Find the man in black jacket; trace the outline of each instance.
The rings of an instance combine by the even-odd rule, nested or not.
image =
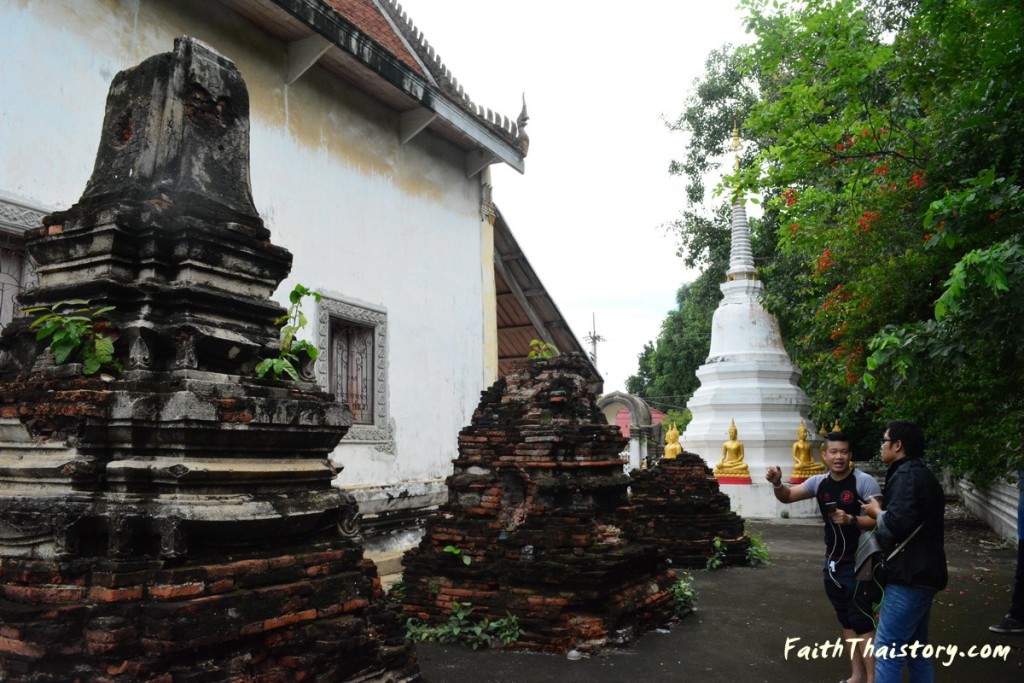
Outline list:
[[[884,488],[885,510],[874,499],[864,506],[865,513],[877,520],[877,535],[887,555],[888,582],[883,598],[875,641],[876,683],[900,683],[904,666],[909,667],[910,683],[931,683],[934,679],[931,660],[924,655],[931,607],[935,594],[946,587],[948,577],[943,538],[944,530],[944,493],[933,473],[921,460],[924,448],[924,435],[917,425],[903,420],[888,423],[881,445],[881,459],[888,467]]]

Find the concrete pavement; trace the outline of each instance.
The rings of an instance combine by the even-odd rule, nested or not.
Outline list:
[[[417,646],[424,679],[430,683],[556,683],[649,683],[684,681],[728,681],[732,683],[811,681],[834,683],[849,676],[849,661],[844,657],[799,657],[799,648],[836,640],[840,629],[822,588],[821,565],[824,545],[821,522],[806,520],[747,520],[747,531],[762,536],[773,557],[772,565],[760,568],[734,567],[711,572],[693,571],[697,593],[697,610],[664,632],[650,632],[632,647],[573,661],[562,655],[546,655],[423,644]],[[958,654],[935,660],[936,681],[1021,682],[1024,677],[1024,636],[997,635],[987,630],[1006,613],[1016,552],[955,503],[947,511],[946,547],[949,560],[950,586],[938,596],[932,612],[930,640],[933,645],[957,646]],[[994,646],[1009,646],[1009,654],[997,658],[980,656]],[[786,640],[795,638],[792,648],[786,658]]]

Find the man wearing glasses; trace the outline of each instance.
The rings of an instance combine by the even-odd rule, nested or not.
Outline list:
[[[866,513],[877,521],[877,536],[887,556],[888,581],[881,606],[875,645],[877,683],[900,683],[904,667],[908,667],[910,683],[932,682],[934,678],[931,660],[916,654],[928,640],[928,623],[934,595],[945,588],[948,578],[943,538],[944,530],[944,493],[937,479],[922,459],[924,448],[924,433],[915,423],[894,420],[888,424],[881,442],[881,459],[888,467],[885,481],[884,512],[878,500],[871,500],[863,507]]]
[[[823,570],[825,591],[833,605],[842,628],[843,636],[850,649],[852,674],[847,683],[870,683],[873,679],[873,661],[866,644],[874,635],[872,607],[855,578],[854,561],[860,531],[874,528],[875,520],[860,514],[863,501],[880,494],[880,488],[874,478],[852,467],[852,454],[848,438],[844,433],[836,431],[826,435],[826,447],[823,458],[829,472],[812,476],[800,484],[790,487],[783,486],[781,469],[774,465],[766,470],[766,479],[772,484],[776,499],[786,504],[815,497],[825,520],[825,535],[826,555]]]

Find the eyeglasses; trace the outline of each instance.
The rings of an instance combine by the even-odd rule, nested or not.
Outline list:
[[[892,439],[883,437],[880,441],[880,445],[884,444],[887,442],[891,442],[894,440]]]

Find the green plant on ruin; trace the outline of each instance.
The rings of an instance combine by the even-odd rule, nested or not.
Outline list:
[[[722,537],[715,536],[712,542],[712,551],[706,561],[705,570],[710,571],[717,569],[724,565],[725,549]]]
[[[530,350],[527,356],[528,359],[549,359],[560,354],[560,352],[554,344],[544,342],[533,338],[530,343]]]
[[[387,590],[387,595],[391,598],[398,602],[402,602],[405,597],[406,587],[403,581],[399,580],[392,584]]]
[[[457,546],[452,545],[448,545],[443,548],[443,552],[448,553],[460,559],[464,565],[469,566],[473,559],[467,554],[463,553],[462,549]]]
[[[315,361],[318,355],[318,351],[315,345],[307,340],[297,338],[297,334],[309,323],[302,310],[302,301],[306,296],[311,297],[317,302],[321,302],[321,295],[317,292],[309,289],[298,283],[289,294],[290,304],[286,313],[273,322],[281,328],[281,340],[278,357],[263,359],[255,368],[256,375],[261,378],[267,376],[276,381],[286,376],[296,381],[300,379],[297,367],[302,362],[301,358],[304,354],[311,361]]]
[[[789,511],[784,509],[780,513],[780,518],[785,519],[789,519],[790,515]]]
[[[36,331],[36,340],[50,339],[49,349],[53,354],[55,363],[59,365],[71,361],[81,361],[85,375],[95,374],[105,365],[120,371],[121,365],[113,358],[114,348],[113,341],[97,329],[98,318],[116,307],[108,306],[92,309],[88,300],[73,299],[59,302],[48,307],[37,307],[25,309],[26,314],[39,314],[28,327]]]
[[[689,573],[685,573],[673,583],[670,590],[672,595],[674,612],[678,616],[683,616],[691,611],[695,608],[696,591],[693,585],[693,576]]]
[[[522,631],[516,616],[506,611],[506,616],[502,618],[488,621],[487,624],[493,638],[502,646],[507,646],[517,641]]]
[[[771,560],[771,556],[767,546],[759,535],[749,535],[750,544],[746,553],[746,559],[749,566],[766,566],[770,564]]]
[[[473,603],[453,601],[450,605],[450,613],[448,621],[437,625],[426,624],[414,618],[407,619],[406,630],[408,637],[416,641],[447,644],[456,643],[468,645],[474,649],[482,647],[506,646],[518,640],[521,631],[517,617],[507,612],[505,617],[498,619],[472,619]]]

